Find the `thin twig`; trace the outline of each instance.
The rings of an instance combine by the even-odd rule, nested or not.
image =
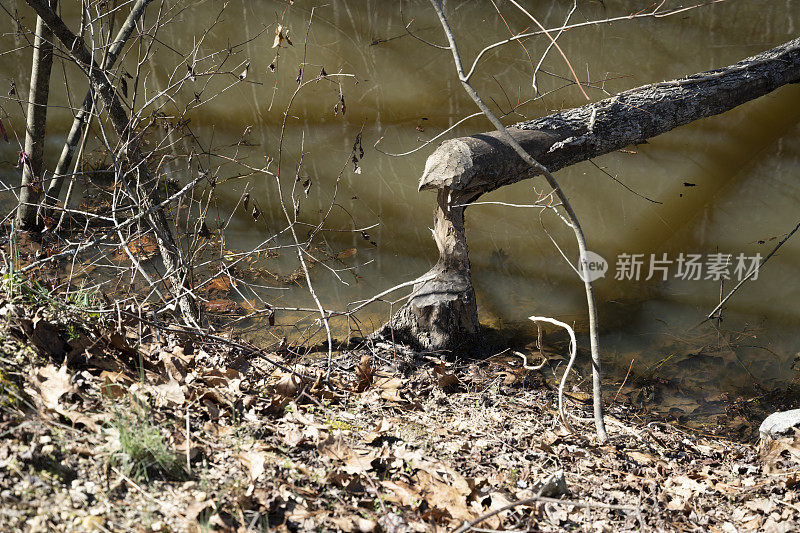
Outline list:
[[[458,75],[464,89],[495,127],[505,141],[512,146],[519,156],[538,173],[543,174],[563,205],[576,238],[580,254],[580,265],[586,293],[589,316],[589,327],[593,372],[593,390],[595,423],[599,441],[604,442],[608,439],[603,419],[602,391],[601,386],[601,364],[599,356],[599,338],[597,330],[597,313],[592,282],[589,276],[588,266],[585,260],[588,251],[584,235],[577,217],[566,196],[549,170],[528,154],[487,106],[469,82],[468,76],[464,74],[461,59],[454,36],[440,5],[436,0],[430,0],[439,18],[448,39]]]
[[[639,507],[634,506],[611,504],[600,502],[565,500],[541,496],[535,496],[510,503],[493,511],[487,513],[469,522],[465,522],[462,526],[455,530],[454,533],[464,533],[479,523],[484,521],[500,513],[519,506],[526,506],[536,502],[558,504],[581,508],[600,508],[613,510],[636,511],[640,511]]]
[[[563,398],[565,387],[568,377],[576,358],[576,346],[577,346],[575,334],[573,329],[570,325],[552,318],[539,316],[532,316],[528,319],[535,322],[547,322],[561,327],[567,330],[570,337],[570,359],[565,369],[559,384],[558,395],[558,412],[565,429],[573,433],[575,432],[571,426],[566,415]]]
[[[759,272],[761,268],[777,251],[782,245],[800,229],[800,222],[793,228],[788,235],[778,243],[774,249],[759,263],[758,268],[754,269],[733,288],[707,316],[699,325],[715,317],[716,313],[720,311],[720,310],[732,295],[746,282]]]

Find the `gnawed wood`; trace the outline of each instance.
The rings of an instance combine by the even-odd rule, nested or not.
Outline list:
[[[387,324],[373,334],[373,338],[382,338],[424,350],[463,350],[472,348],[479,341],[479,328],[475,295],[472,285],[464,224],[464,207],[451,207],[470,202],[472,197],[440,189],[434,219],[433,235],[439,250],[439,260],[426,276],[434,275],[432,279],[415,285],[412,298]]]
[[[507,129],[529,154],[551,172],[638,143],[699,119],[722,113],[790,83],[800,82],[800,39],[796,39],[725,68],[705,72],[675,80],[657,83],[626,91],[604,100],[515,125]],[[391,339],[420,348],[455,352],[480,343],[480,334],[464,229],[464,207],[456,207],[473,201],[483,194],[536,175],[531,168],[496,131],[444,141],[427,160],[419,188],[438,190],[434,237],[440,252],[439,260],[430,273],[435,277],[416,286],[408,301],[387,324],[373,334],[373,338]]]

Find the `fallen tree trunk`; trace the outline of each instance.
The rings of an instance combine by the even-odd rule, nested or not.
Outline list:
[[[655,83],[623,92],[604,100],[515,125],[507,129],[514,139],[536,160],[552,172],[582,161],[636,144],[696,120],[721,113],[766,94],[786,84],[800,82],[800,39],[796,39],[730,66],[670,81]],[[475,346],[481,340],[464,230],[464,207],[455,207],[473,201],[483,194],[536,175],[532,169],[496,131],[444,141],[427,160],[419,188],[438,190],[434,235],[440,254],[438,262],[429,273],[433,278],[416,285],[407,303],[381,328],[373,334],[373,338],[392,339],[420,349],[455,351]]]

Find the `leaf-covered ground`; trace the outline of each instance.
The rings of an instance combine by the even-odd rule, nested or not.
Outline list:
[[[0,531],[451,531],[475,521],[472,531],[628,531],[796,531],[800,525],[798,449],[792,441],[767,449],[644,419],[645,412],[609,398],[609,443],[600,446],[593,436],[593,422],[575,418],[575,433],[566,433],[557,421],[554,373],[525,371],[516,357],[496,357],[454,365],[429,354],[415,354],[394,346],[358,347],[334,354],[329,378],[325,355],[298,357],[288,351],[268,354],[194,335],[157,332],[134,322],[101,326],[54,317],[6,302],[0,306],[3,322],[0,385]],[[585,394],[570,393],[569,412],[586,417]]]

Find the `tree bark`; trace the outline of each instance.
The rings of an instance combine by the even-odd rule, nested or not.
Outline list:
[[[479,327],[475,294],[472,286],[467,244],[464,229],[464,207],[452,207],[472,201],[471,197],[440,188],[435,212],[433,235],[439,250],[439,259],[429,273],[434,275],[434,279],[415,285],[412,298],[389,322],[373,334],[373,338],[387,339],[422,350],[469,350],[479,342]]]
[[[22,230],[35,230],[40,226],[37,215],[39,201],[44,183],[42,173],[46,123],[50,76],[53,59],[53,35],[49,28],[41,17],[37,18],[28,103],[26,133],[24,154],[22,160],[22,174],[20,196],[20,203],[17,209],[16,217],[17,227]],[[49,8],[56,6],[58,0],[51,0]]]
[[[81,107],[76,115],[64,145],[54,173],[47,190],[46,201],[49,206],[55,205],[61,190],[65,176],[68,174],[74,152],[82,133],[83,127],[88,117],[93,101],[91,90],[86,94]],[[137,0],[129,15],[116,36],[101,64],[102,69],[108,69],[112,67],[130,36],[135,28],[138,21],[143,15],[146,7],[152,0]]]
[[[135,177],[136,190],[141,209],[149,212],[146,218],[155,235],[161,257],[177,296],[178,309],[180,314],[187,323],[195,324],[199,317],[198,308],[189,287],[189,271],[181,261],[180,252],[171,233],[165,213],[161,207],[157,207],[161,200],[158,184],[154,183],[139,145],[138,139],[116,94],[113,86],[108,79],[104,70],[98,67],[81,39],[71,32],[62,20],[50,7],[45,0],[25,0],[45,22],[88,76],[93,89],[105,105],[112,124],[120,139],[119,158],[128,163],[129,170]]]
[[[725,112],[787,84],[800,82],[800,39],[796,39],[730,66],[670,81],[656,83],[626,91],[604,100],[515,125],[507,129],[514,139],[537,161],[552,172],[582,161],[636,144],[696,120]],[[480,343],[478,320],[474,297],[463,222],[464,207],[456,208],[500,187],[532,177],[537,174],[496,131],[444,141],[427,160],[418,189],[437,189],[436,231],[434,237],[440,252],[440,259],[430,273],[436,277],[415,287],[408,301],[389,322],[373,334],[373,338],[398,340],[419,348],[454,351]],[[447,231],[439,232],[438,220],[454,218]]]
[[[529,121],[516,124],[507,129],[531,156],[552,172],[579,162],[633,145],[699,119],[722,113],[768,93],[786,84],[800,82],[800,38],[799,38],[725,68],[705,72],[675,80],[656,83],[629,90],[603,100]],[[495,131],[443,142],[428,159],[419,186],[419,190],[444,188],[481,194],[534,176],[530,168]]]

